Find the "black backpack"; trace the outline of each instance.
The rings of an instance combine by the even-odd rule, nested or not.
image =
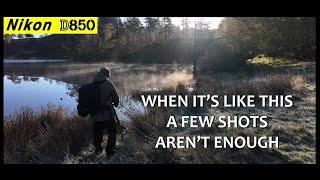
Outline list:
[[[93,83],[86,84],[80,87],[78,91],[78,103],[77,107],[78,115],[84,117],[88,116],[88,114],[95,114],[100,106],[100,90],[99,85],[107,81],[105,79],[104,81],[96,82],[91,82]]]

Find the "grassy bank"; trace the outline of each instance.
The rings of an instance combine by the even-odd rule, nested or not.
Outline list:
[[[89,145],[91,138],[90,129],[90,125],[87,120],[75,115],[68,113],[61,107],[48,106],[37,113],[28,108],[23,108],[16,115],[5,118],[4,127],[4,163],[58,163],[62,161],[67,154],[78,154],[85,147]]]
[[[294,98],[295,106],[289,109],[283,108],[263,108],[247,109],[245,108],[223,109],[208,108],[199,112],[203,115],[264,115],[268,115],[268,127],[264,129],[252,128],[243,129],[239,128],[219,129],[215,127],[211,128],[165,128],[169,115],[174,115],[179,116],[186,112],[184,108],[174,109],[172,108],[152,110],[143,116],[133,117],[133,129],[129,133],[135,145],[136,149],[147,157],[147,163],[234,163],[315,163],[315,89],[307,89],[308,85],[314,83],[311,77],[304,79],[302,75],[288,76],[283,76],[271,74],[266,76],[255,76],[251,78],[239,80],[235,79],[231,80],[227,83],[221,83],[226,80],[218,78],[206,78],[199,80],[200,84],[196,85],[197,93],[216,93],[220,95],[225,94],[252,94],[256,95],[261,94],[293,94]],[[251,149],[247,148],[241,149],[216,149],[212,147],[191,149],[155,149],[154,146],[159,135],[163,136],[192,135],[223,136],[267,136],[278,136],[280,143],[280,149],[263,149],[257,148]],[[187,91],[182,90],[181,86],[175,89],[159,91],[155,94],[170,94],[180,94]],[[189,108],[188,115],[193,115]],[[143,92],[147,94],[152,94],[152,92]]]
[[[124,140],[118,139],[117,146],[119,149],[117,154],[113,157],[109,159],[105,158],[104,154],[98,155],[94,155],[92,146],[83,151],[80,156],[70,157],[64,163],[96,163],[101,164],[118,163],[154,163],[158,164],[167,163],[202,163],[211,164],[228,163],[226,164],[251,163],[271,164],[278,163],[315,163],[315,89],[307,88],[315,83],[311,76],[308,80],[303,79],[301,75],[288,76],[282,77],[271,74],[264,78],[257,76],[244,80],[244,85],[239,88],[230,88],[240,83],[237,79],[232,80],[228,83],[224,84],[216,81],[212,83],[208,80],[193,88],[200,88],[198,92],[210,92],[243,94],[252,92],[246,90],[254,89],[256,94],[264,93],[277,94],[294,94],[296,98],[294,107],[288,109],[284,108],[256,108],[252,109],[238,108],[221,109],[217,108],[205,108],[200,111],[193,111],[187,108],[155,108],[149,109],[143,114],[137,114],[131,111],[129,116],[132,121],[128,124],[128,129],[125,134]],[[154,149],[158,136],[180,136],[182,135],[187,136],[194,135],[221,136],[279,136],[279,149],[246,148],[240,149],[216,149],[211,146],[207,148],[185,149]],[[174,115],[177,117],[183,115],[191,115],[195,112],[199,113],[202,115],[268,115],[268,127],[263,129],[253,128],[249,128],[243,129],[239,128],[219,129],[215,126],[211,128],[166,128],[166,124],[170,115]],[[191,93],[185,85],[181,84],[174,88],[167,88],[160,90],[152,90],[135,92],[134,96],[138,97],[142,94],[182,94]],[[279,91],[279,89],[285,89],[285,91]]]
[[[270,70],[252,74],[242,73],[231,74],[222,73],[198,75],[193,84],[180,83],[176,86],[160,89],[149,89],[132,92],[133,99],[139,100],[140,94],[186,94],[191,95],[195,93],[200,94],[251,94],[255,95],[264,94],[278,95],[283,94],[292,94],[294,98],[294,106],[290,108],[209,108],[196,109],[188,108],[151,108],[142,113],[135,112],[134,109],[126,112],[131,121],[126,123],[127,129],[124,135],[124,139],[118,137],[117,142],[118,151],[113,157],[106,159],[104,153],[99,155],[94,154],[94,149],[91,143],[90,124],[88,120],[66,112],[62,108],[50,106],[37,113],[27,109],[23,109],[14,116],[5,118],[4,129],[4,151],[5,163],[66,163],[71,164],[86,163],[117,163],[230,163],[315,163],[315,137],[316,112],[315,95],[315,71],[303,73],[301,71],[279,72]],[[154,149],[158,136],[176,136],[200,135],[215,136],[279,136],[279,149],[261,149],[257,148],[251,149],[216,149],[210,146],[206,149],[202,148],[190,149]],[[182,115],[192,115],[196,113],[202,115],[268,115],[268,127],[263,129],[251,128],[243,129],[239,128],[219,129],[214,126],[210,128],[166,128],[166,124],[170,115],[178,117]],[[105,136],[104,145],[107,138]]]
[[[273,68],[296,68],[307,67],[315,63],[313,62],[315,61],[303,61],[295,59],[294,60],[290,59],[285,59],[268,57],[266,56],[260,55],[250,60],[249,59],[249,63],[255,65],[263,66],[267,66]]]

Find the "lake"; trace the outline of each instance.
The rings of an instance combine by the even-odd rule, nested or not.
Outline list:
[[[41,106],[45,106],[49,104],[59,105],[68,108],[76,106],[76,95],[71,91],[72,85],[64,82],[42,77],[19,76],[13,75],[5,75],[3,80],[4,82],[4,109],[5,115],[12,114],[21,107],[28,106],[35,110],[40,109]]]
[[[174,87],[179,83],[191,83],[193,80],[192,71],[192,67],[187,65],[171,64],[149,64],[151,65],[139,64],[111,63],[81,63],[66,61],[49,62],[8,63],[4,62],[4,74],[3,78],[4,88],[4,116],[13,115],[22,107],[29,107],[36,111],[49,104],[61,106],[70,111],[75,111],[77,103],[77,89],[83,84],[91,82],[94,75],[101,67],[106,67],[110,69],[111,73],[111,80],[114,84],[120,97],[120,105],[117,111],[121,120],[129,120],[125,112],[134,108],[135,112],[139,112],[143,113],[145,109],[141,103],[131,98],[131,92],[139,90],[154,89],[160,89],[166,87]]]

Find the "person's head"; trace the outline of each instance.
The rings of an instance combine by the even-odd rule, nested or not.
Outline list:
[[[100,71],[103,75],[107,76],[105,77],[107,78],[111,77],[110,70],[105,67],[104,67],[100,69]]]

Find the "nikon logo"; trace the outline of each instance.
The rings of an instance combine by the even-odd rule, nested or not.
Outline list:
[[[19,30],[18,31],[24,30],[22,31],[32,31],[32,30],[36,31],[40,30],[45,31],[50,31],[51,25],[52,27],[52,22],[47,21],[45,22],[37,21],[39,22],[34,22],[29,19],[26,19],[22,18],[20,19],[9,19],[9,21],[6,30],[8,31],[12,30],[13,31]]]
[[[98,34],[98,17],[4,17],[4,21],[3,28],[4,34]]]

